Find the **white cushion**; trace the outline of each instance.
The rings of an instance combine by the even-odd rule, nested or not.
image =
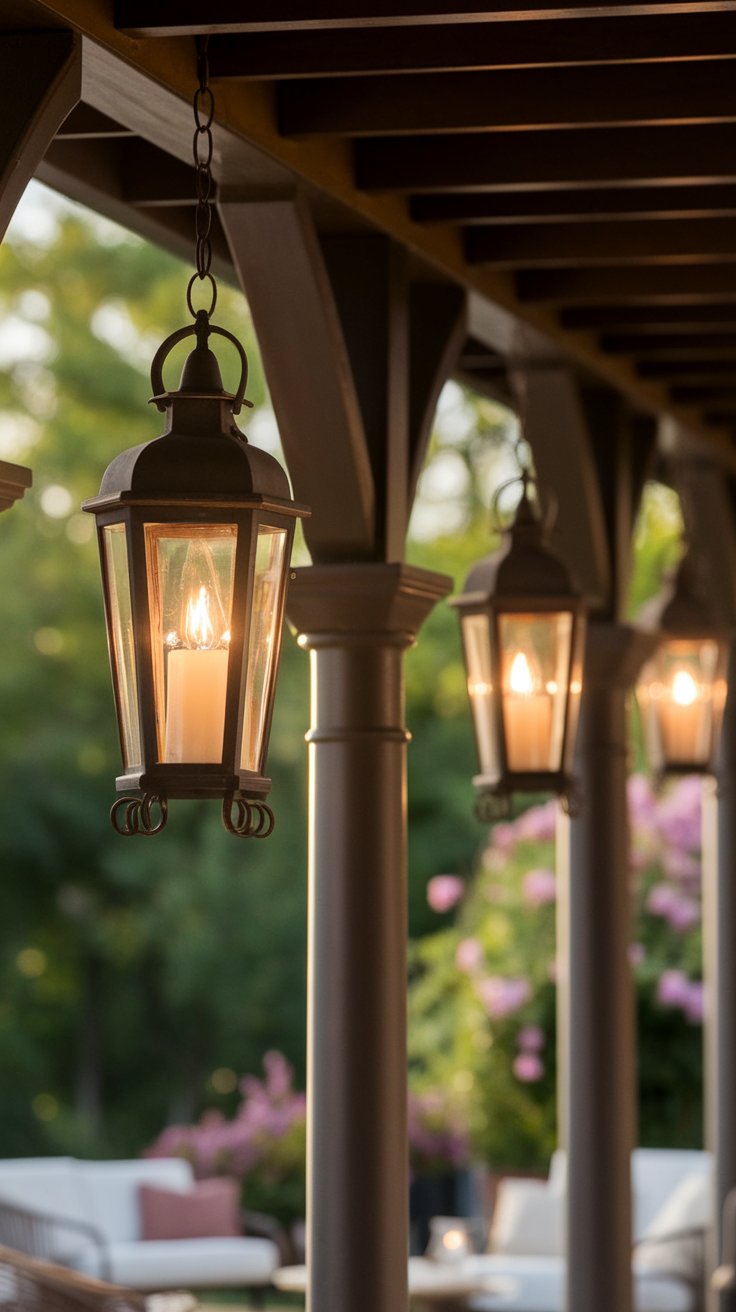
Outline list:
[[[508,1177],[499,1182],[488,1249],[494,1254],[560,1257],[564,1254],[564,1227],[565,1215],[564,1196],[550,1188],[546,1181],[520,1179]]]
[[[8,1159],[0,1161],[0,1200],[22,1208],[55,1214],[78,1220],[87,1219],[86,1205],[74,1159],[65,1157],[51,1158]]]
[[[469,1312],[564,1312],[566,1287],[565,1263],[560,1259],[487,1255],[469,1258],[463,1268],[476,1274],[480,1283],[486,1279],[491,1287],[494,1279],[509,1283],[510,1289],[472,1295],[468,1301]],[[692,1312],[692,1294],[682,1283],[675,1280],[646,1275],[636,1279],[634,1287],[634,1312]]]
[[[140,1183],[150,1183],[173,1189],[187,1190],[193,1183],[192,1165],[182,1158],[164,1158],[103,1162],[81,1161],[77,1163],[89,1218],[96,1227],[101,1230],[109,1242],[126,1243],[140,1239],[141,1233],[138,1193]]]
[[[635,1268],[639,1273],[669,1276],[681,1275],[685,1278],[697,1279],[702,1265],[702,1238],[697,1236],[688,1237],[686,1232],[693,1230],[703,1232],[709,1227],[712,1212],[709,1176],[702,1172],[693,1172],[682,1180],[647,1227],[635,1256]]]
[[[213,1288],[228,1285],[243,1286],[268,1284],[280,1261],[278,1247],[269,1240],[258,1238],[214,1238],[209,1237],[183,1240],[142,1241],[112,1244],[110,1248],[110,1279],[115,1283],[141,1290],[154,1290],[174,1287]]]
[[[634,1206],[633,1232],[635,1240],[641,1239],[657,1214],[683,1179],[693,1174],[709,1176],[711,1165],[710,1154],[695,1150],[648,1149],[639,1148],[634,1151],[632,1158],[632,1179]]]

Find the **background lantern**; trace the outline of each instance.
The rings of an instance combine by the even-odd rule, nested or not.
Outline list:
[[[151,442],[122,453],[107,467],[98,497],[84,505],[97,519],[110,653],[124,767],[118,790],[139,789],[143,797],[120,799],[112,809],[113,822],[120,833],[152,833],[164,826],[169,798],[222,797],[225,824],[232,832],[264,838],[272,830],[273,816],[263,800],[271,787],[265,769],[291,548],[296,518],[308,513],[291,500],[287,476],[273,456],[251,447],[232,419],[241,409],[247,377],[247,358],[235,337],[210,323],[206,312],[198,311],[194,324],[174,333],[161,347],[152,365],[153,402],[168,415],[166,433]],[[217,362],[207,343],[212,332],[230,339],[240,353],[242,368],[237,394],[224,392]],[[176,392],[163,391],[162,366],[171,347],[191,333],[198,337]]]
[[[636,692],[642,718],[646,749],[651,768],[659,775],[670,773],[705,773],[711,768],[727,693],[726,668],[729,634],[718,624],[699,587],[690,555],[686,552],[673,580],[654,601],[642,610],[640,621],[646,629],[660,635],[660,643],[653,657],[642,670]]]
[[[567,797],[572,787],[572,760],[580,701],[585,612],[584,600],[574,591],[566,565],[549,550],[547,530],[529,496],[529,477],[522,476],[522,496],[505,544],[470,570],[463,595],[451,602],[459,609],[469,693],[481,773],[474,780],[482,813],[516,791],[553,791]]]

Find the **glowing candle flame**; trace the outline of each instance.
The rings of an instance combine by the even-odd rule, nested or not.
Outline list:
[[[696,702],[698,695],[697,683],[691,674],[686,670],[678,670],[675,674],[672,681],[672,700],[677,707],[689,707]]]
[[[529,662],[523,652],[518,652],[512,661],[509,676],[509,691],[515,694],[529,696],[535,691],[535,683]]]
[[[196,600],[190,597],[187,603],[185,630],[187,645],[193,649],[205,650],[211,648],[214,644],[214,628],[210,618],[209,601],[209,594],[205,587],[201,586]]]

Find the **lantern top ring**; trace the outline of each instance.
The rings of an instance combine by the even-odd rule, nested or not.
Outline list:
[[[196,336],[198,347],[206,347],[208,338],[213,333],[225,338],[235,346],[241,362],[241,375],[237,389],[232,399],[232,414],[237,415],[244,405],[252,409],[253,403],[244,397],[248,376],[248,361],[243,346],[232,333],[210,322],[208,312],[200,309],[196,314],[195,322],[177,330],[164,340],[154,356],[151,367],[152,402],[160,411],[165,412],[170,401],[170,395],[165,388],[163,377],[163,367],[167,358],[174,346],[189,336]]]
[[[540,523],[545,532],[550,532],[556,523],[558,512],[558,500],[552,488],[542,486],[536,478],[524,469],[521,474],[505,481],[497,488],[491,503],[491,519],[493,528],[499,532],[506,532],[511,525],[503,522],[499,508],[500,498],[507,489],[518,484],[522,484],[522,493],[519,505],[514,512],[517,516],[524,502],[528,508],[531,504],[528,494],[529,485],[533,485],[536,489]],[[544,491],[544,501],[542,496]]]

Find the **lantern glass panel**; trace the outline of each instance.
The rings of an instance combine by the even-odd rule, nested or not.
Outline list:
[[[286,529],[261,524],[258,531],[253,588],[253,599],[247,657],[247,674],[241,750],[241,769],[258,772],[261,767],[272,685],[278,664],[283,608],[284,575],[286,560]]]
[[[493,686],[489,619],[486,614],[464,614],[461,619],[465,651],[469,694],[474,723],[480,771],[482,775],[496,778],[499,773],[499,767]]]
[[[712,753],[714,735],[724,700],[725,682],[720,678],[721,646],[714,640],[667,640],[643,672],[638,689],[638,698],[654,755],[665,766],[707,765]]]
[[[507,765],[512,772],[556,772],[561,769],[570,671],[573,616],[570,612],[528,613],[506,613],[498,614],[502,703]]]
[[[107,589],[108,622],[123,760],[127,770],[140,766],[142,758],[140,728],[138,714],[138,688],[127,545],[127,535],[125,525],[121,523],[106,525],[102,532]]]
[[[236,524],[145,524],[145,533],[155,702],[159,760],[166,763],[217,763],[222,761],[227,694],[229,652],[237,530]]]

